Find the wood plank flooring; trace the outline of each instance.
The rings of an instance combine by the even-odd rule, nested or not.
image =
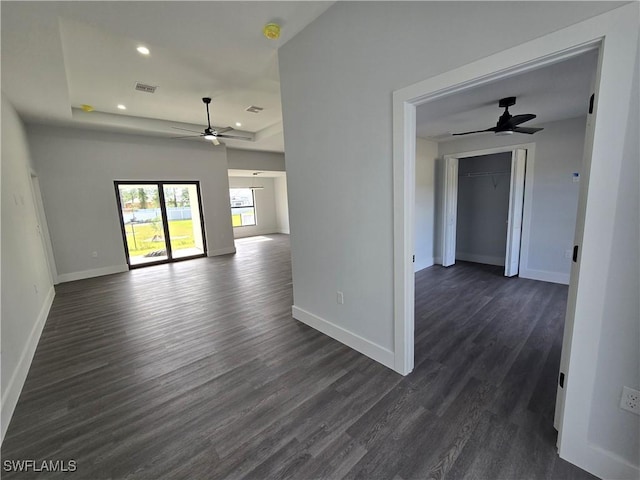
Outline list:
[[[567,288],[563,286],[502,276],[498,268],[462,263],[450,268],[432,267],[416,274],[416,369],[405,378],[291,318],[292,290],[288,235],[273,235],[237,241],[237,254],[150,267],[121,274],[58,285],[56,297],[2,449],[2,459],[76,460],[78,470],[73,473],[2,472],[3,478],[155,479],[462,479],[588,479],[593,477],[557,457],[552,422]]]

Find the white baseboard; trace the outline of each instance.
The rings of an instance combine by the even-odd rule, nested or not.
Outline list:
[[[236,253],[236,249],[234,245],[233,247],[227,247],[214,250],[209,250],[207,255],[210,257],[229,254],[233,254]]]
[[[614,453],[603,449],[591,443],[586,443],[580,446],[574,445],[565,452],[561,452],[561,457],[598,477],[603,479],[618,480],[636,479],[640,478],[640,467],[630,463],[625,459]]]
[[[529,269],[522,269],[522,267],[519,271],[519,277],[529,279],[542,281],[561,284],[569,285],[570,281],[570,274],[566,273],[555,272],[539,270]]]
[[[292,308],[292,314],[295,319],[303,323],[346,345],[391,369],[394,369],[394,354],[393,352],[374,343],[331,322],[317,316],[294,305]]]
[[[3,441],[9,424],[16,406],[25,381],[43,329],[55,296],[55,290],[52,285],[44,301],[35,323],[24,347],[16,368],[12,374],[7,386],[6,390],[2,392],[1,403],[1,413],[0,428],[1,432],[0,443]]]
[[[456,260],[466,261],[499,266],[505,266],[505,260],[504,256],[500,257],[498,256],[494,256],[480,255],[462,252],[456,252]]]
[[[115,265],[113,266],[105,267],[94,269],[58,275],[58,281],[61,283],[69,282],[84,279],[125,272],[129,270],[128,265]]]

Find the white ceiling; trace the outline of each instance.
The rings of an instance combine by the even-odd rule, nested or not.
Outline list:
[[[2,89],[26,121],[34,123],[72,125],[90,128],[172,136],[182,134],[172,126],[202,131],[206,123],[206,112],[201,97],[212,96],[211,119],[215,127],[235,126],[235,122],[241,122],[240,133],[251,137],[251,141],[224,140],[231,147],[283,152],[282,120],[277,58],[277,49],[327,9],[333,2],[304,1],[264,2],[8,2],[2,4]],[[271,21],[282,25],[282,34],[279,40],[268,40],[262,34],[262,27]],[[135,91],[134,85],[137,81],[159,87],[154,94]],[[140,55],[135,49],[141,43],[152,51],[148,57]],[[260,114],[244,112],[250,104],[265,108]],[[95,111],[87,114],[78,108],[84,103],[93,106]],[[117,110],[117,104],[126,104],[127,111]]]
[[[514,76],[435,100],[419,106],[416,110],[417,136],[438,141],[445,141],[461,137],[453,137],[449,134],[485,129],[493,127],[504,110],[498,107],[499,98],[513,96],[517,97],[516,105],[508,109],[512,115],[528,113],[536,114],[537,118],[522,125],[529,127],[587,114],[592,79],[594,78],[597,64],[597,51],[591,51],[577,57],[530,72]],[[478,135],[491,135],[491,133],[479,133]]]

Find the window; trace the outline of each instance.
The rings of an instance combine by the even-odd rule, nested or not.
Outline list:
[[[256,224],[254,191],[250,188],[231,188],[230,193],[232,225],[234,227],[252,226]]]

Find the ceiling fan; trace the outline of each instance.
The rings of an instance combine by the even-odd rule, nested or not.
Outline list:
[[[251,139],[248,137],[232,135],[228,135],[225,133],[234,129],[231,127],[227,127],[219,130],[213,129],[210,122],[209,105],[211,102],[211,98],[205,96],[202,100],[206,107],[207,115],[207,126],[202,133],[192,130],[176,127],[171,128],[195,133],[198,135],[191,135],[172,137],[173,138],[179,138],[202,137],[206,140],[210,140],[215,145],[220,145],[218,138],[227,138],[249,140]]]
[[[499,108],[505,108],[505,110],[499,118],[496,126],[483,130],[472,131],[460,133],[453,133],[452,136],[486,132],[495,132],[496,135],[509,135],[515,133],[533,134],[539,131],[543,130],[543,128],[528,127],[519,127],[520,124],[524,123],[536,118],[536,114],[524,114],[513,116],[508,112],[508,107],[515,105],[516,101],[516,97],[507,97],[499,100]]]

